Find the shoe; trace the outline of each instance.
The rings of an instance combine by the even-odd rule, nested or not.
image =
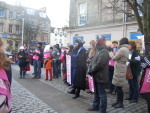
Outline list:
[[[66,92],[69,94],[75,94],[75,92],[73,91],[68,92],[70,91]]]
[[[133,100],[130,98],[125,98],[125,100]]]
[[[79,95],[76,95],[72,98],[75,99],[79,98]]]
[[[90,108],[86,111],[99,111],[99,109],[94,108]]]
[[[116,106],[118,103],[119,102],[116,102],[112,104],[112,107]]]
[[[138,103],[138,100],[130,100],[130,103]]]
[[[112,107],[117,108],[124,108],[124,107],[123,103],[119,103],[114,106]]]
[[[48,80],[51,81],[52,81],[52,79]]]
[[[41,77],[36,77],[36,79],[41,79]]]
[[[18,78],[21,79],[22,79],[22,77]]]
[[[33,77],[33,79],[36,79],[36,77]]]

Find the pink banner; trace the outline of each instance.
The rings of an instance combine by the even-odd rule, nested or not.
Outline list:
[[[89,90],[92,92],[94,92],[95,89],[94,84],[94,80],[92,76],[88,75]]]
[[[71,83],[71,56],[67,55],[66,54],[66,59],[67,71],[67,81],[70,85]]]
[[[48,53],[44,53],[44,58],[46,58],[50,57],[50,53],[46,52]]]
[[[146,72],[144,80],[140,93],[146,93],[150,92],[150,68],[149,68],[145,70],[147,71]]]
[[[39,60],[39,56],[34,55],[33,58],[35,60]]]
[[[109,60],[109,66],[114,66],[115,65],[115,61],[111,60]]]
[[[40,53],[40,50],[36,49],[35,50],[36,53]]]

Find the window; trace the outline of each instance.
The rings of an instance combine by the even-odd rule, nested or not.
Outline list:
[[[34,15],[34,10],[30,9],[28,9],[26,10],[27,14],[32,15]]]
[[[18,12],[16,15],[16,20],[20,20],[20,14]]]
[[[13,19],[13,12],[11,10],[9,13],[9,18],[12,19]]]
[[[20,34],[20,26],[18,25],[16,25],[16,34]]]
[[[9,25],[9,33],[13,33],[13,25]]]
[[[4,17],[5,15],[5,11],[2,9],[0,9],[0,17]]]
[[[79,13],[78,18],[78,25],[81,26],[86,24],[87,18],[87,3],[82,3],[80,4],[79,5],[79,11],[78,15]]]
[[[3,25],[5,24],[1,23],[0,24],[0,32],[3,32]]]

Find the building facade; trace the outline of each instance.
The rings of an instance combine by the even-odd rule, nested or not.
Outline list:
[[[104,35],[107,39],[107,41],[118,40],[119,40],[123,37],[126,37],[130,39],[137,39],[137,37],[142,35],[142,34],[138,32],[138,26],[132,10],[131,9],[127,4],[128,3],[123,2],[120,0],[70,0],[70,20],[69,25],[70,29],[69,33],[71,38],[72,45],[74,41],[74,40],[78,38],[85,40],[85,46],[89,47],[89,43],[91,40],[95,40],[96,35]]]
[[[40,41],[44,43],[50,43],[50,21],[45,12],[45,11],[36,10],[29,8],[21,6],[16,6],[7,4],[4,2],[0,2],[0,35],[7,43],[8,48],[7,46],[8,51],[17,50],[18,50],[18,47],[21,46],[22,34],[23,33],[24,42],[27,42],[31,47],[35,42]]]
[[[68,28],[66,27],[62,28],[53,28],[51,32],[51,42],[50,40],[51,44],[50,42],[51,45],[59,44],[61,46],[66,46],[72,44],[70,42],[70,40],[71,42],[70,37],[67,36],[69,36],[67,32]]]

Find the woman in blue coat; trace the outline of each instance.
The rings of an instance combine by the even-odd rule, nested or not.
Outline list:
[[[80,92],[81,88],[83,90],[85,90],[86,86],[86,64],[87,58],[86,49],[83,47],[84,41],[80,39],[76,39],[78,40],[75,40],[76,46],[73,51],[73,54],[71,55],[72,63],[71,61],[71,66],[72,70],[71,68],[72,73],[71,74],[73,75],[71,75],[73,78],[72,83],[73,81],[73,89],[69,92],[67,93],[74,94],[76,95],[72,98],[74,99],[78,98],[80,96]]]

